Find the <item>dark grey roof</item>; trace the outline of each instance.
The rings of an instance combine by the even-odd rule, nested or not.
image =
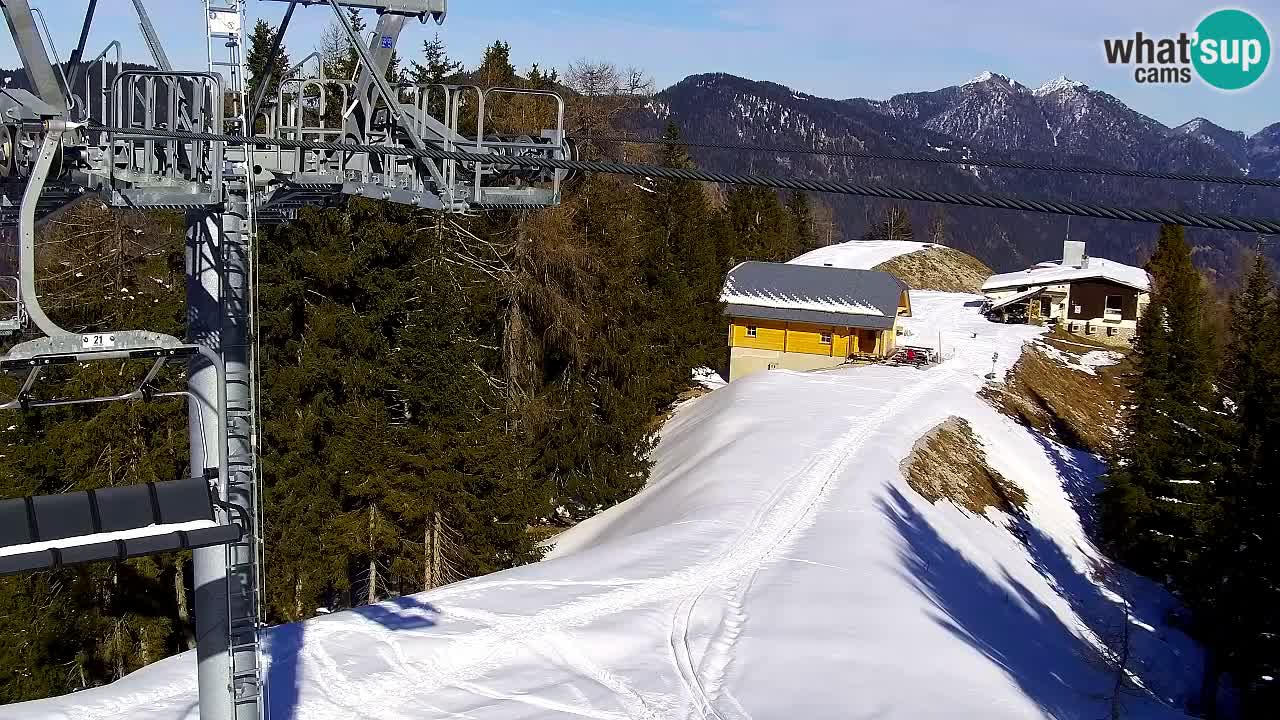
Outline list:
[[[726,316],[753,319],[763,319],[809,323],[819,325],[843,326],[882,330],[893,328],[894,317],[818,311],[786,308],[775,308],[759,306],[728,304],[724,312]]]
[[[892,327],[897,313],[901,293],[908,290],[908,286],[890,273],[880,271],[748,261],[732,269],[727,276],[721,298],[727,305],[725,314],[735,316],[881,329]]]

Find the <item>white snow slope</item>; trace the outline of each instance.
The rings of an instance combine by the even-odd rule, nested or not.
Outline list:
[[[1108,716],[1105,695],[1113,680],[1098,662],[1095,631],[1109,635],[1126,625],[1118,589],[1132,601],[1130,630],[1142,681],[1159,698],[1128,698],[1127,718],[1173,718],[1199,667],[1199,650],[1162,621],[1173,604],[1159,588],[1118,570],[1101,586],[1102,557],[1086,536],[1080,508],[1100,467],[1093,457],[1067,449],[999,415],[976,395],[998,351],[997,373],[1008,370],[1036,328],[988,323],[978,313],[978,296],[916,292],[913,325],[919,337],[941,336],[951,358],[931,370],[873,366],[809,373],[774,371],[745,378],[682,406],[664,429],[650,483],[638,496],[562,534],[548,560],[390,602],[271,629],[268,636],[272,717],[310,720],[460,718],[483,720],[550,718],[717,718],[724,720],[795,718],[1096,718]],[[898,467],[917,437],[952,414],[967,418],[986,446],[990,464],[1028,493],[1027,517],[976,516],[945,502],[930,504],[907,487]],[[107,687],[1,709],[3,718],[178,720],[197,717],[193,654],[160,662]]]
[[[792,264],[819,266],[829,264],[834,267],[853,269],[871,269],[898,256],[927,249],[932,244],[910,241],[890,241],[856,240],[818,248],[788,261]]]

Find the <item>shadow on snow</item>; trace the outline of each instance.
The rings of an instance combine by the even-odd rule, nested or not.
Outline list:
[[[1090,720],[1105,717],[1113,678],[1096,647],[1083,639],[1025,585],[1005,570],[997,581],[944,539],[896,488],[890,488],[890,497],[881,501],[881,508],[904,540],[903,571],[909,581],[936,607],[935,622],[1001,668],[1048,717]],[[1053,540],[1025,521],[1019,521],[1016,529],[1022,533],[1037,569],[1072,605],[1099,635],[1111,627],[1124,627],[1124,614],[1120,605],[1107,597],[1096,583],[1078,571]],[[1184,716],[1155,700],[1136,696],[1124,698],[1128,717],[1167,718]],[[1151,634],[1132,624],[1133,635]],[[1145,639],[1135,636],[1132,643],[1140,648]]]
[[[300,658],[304,647],[306,621],[272,627],[266,634],[265,654],[269,659],[267,704],[271,720],[291,720],[295,717],[300,700],[301,678]],[[416,630],[435,626],[439,623],[440,611],[429,603],[406,595],[381,603],[353,608],[350,612],[393,631]]]

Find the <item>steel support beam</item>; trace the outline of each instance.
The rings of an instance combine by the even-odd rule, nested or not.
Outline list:
[[[67,100],[36,25],[32,11],[27,0],[0,0],[0,8],[3,12],[16,48],[34,92],[44,101],[65,115],[67,108]]]
[[[356,32],[338,0],[327,0],[361,61],[356,93],[359,110],[345,121],[345,133],[361,142],[369,142],[362,131],[375,106],[371,90],[376,89],[386,105],[390,116],[415,149],[425,150],[424,142],[415,129],[411,118],[405,113],[385,76],[397,40],[403,28],[406,16],[388,12],[381,15],[377,24],[374,54],[372,55]],[[425,168],[440,191],[446,193],[450,200],[452,188],[447,184],[434,163],[419,161],[418,165]]]
[[[416,149],[425,150],[423,142],[414,130],[411,120],[406,116],[385,76],[397,40],[404,24],[405,16],[388,13],[381,16],[377,24],[375,41],[377,45],[371,54],[343,11],[338,0],[328,0],[355,51],[361,60],[361,69],[359,73],[356,94],[363,117],[347,119],[347,129],[353,128],[353,123],[364,124],[374,106],[371,90],[375,88],[388,108],[388,112]],[[363,138],[363,131],[351,134],[355,137]],[[390,41],[381,41],[386,37]]]
[[[227,551],[222,547],[193,550],[193,567],[199,708],[203,720],[232,720],[234,711],[230,693],[228,572]],[[221,355],[221,250],[219,217],[209,210],[193,210],[187,216],[186,268],[187,272],[188,340],[216,358]],[[188,423],[191,473],[203,475],[204,469],[216,456],[206,442],[225,436],[225,425],[215,410],[218,394],[225,394],[225,385],[216,364],[202,357],[191,360],[188,376]],[[218,497],[226,501],[228,482],[220,482]],[[217,514],[220,524],[231,521],[220,509]]]
[[[132,0],[139,19],[140,28],[145,41],[156,63],[158,69],[165,71],[172,71],[172,67],[151,22],[142,0]]]
[[[37,206],[54,158],[62,152],[62,138],[66,124],[61,120],[53,120],[46,124],[46,133],[23,195],[19,213],[19,262],[20,296],[24,302],[28,316],[43,333],[52,337],[70,334],[47,316],[40,304],[35,281],[35,231]]]
[[[215,351],[221,357],[223,376],[208,361],[193,361],[189,376],[189,431],[192,473],[204,470],[196,465],[209,462],[216,455],[203,447],[204,439],[226,437],[227,472],[220,498],[244,510],[245,518],[257,518],[252,457],[254,450],[252,421],[242,409],[251,407],[248,320],[250,251],[248,237],[247,203],[230,194],[224,213],[198,209],[187,214],[188,308],[189,341]],[[257,667],[256,626],[239,621],[256,617],[255,528],[244,527],[244,542],[195,553],[197,648],[200,718],[208,720],[258,720],[261,697],[254,678],[234,676]],[[220,421],[211,409],[219,393],[224,393],[228,410]],[[245,522],[238,518],[219,518],[227,522]]]
[[[82,61],[89,33],[95,13],[98,0],[89,0],[78,43],[69,58],[69,84],[73,89],[78,81],[81,69],[80,65]],[[90,99],[86,97],[84,102],[88,103]]]
[[[250,281],[252,229],[248,193],[232,191],[227,194],[224,211],[220,217],[221,260],[223,268],[221,327],[221,353],[226,374],[228,465],[227,501],[244,510],[246,518],[259,518],[255,456],[255,423],[251,353],[251,285]],[[230,661],[237,674],[231,678],[235,720],[259,720],[263,694],[257,685],[259,678],[246,675],[258,668],[257,622],[258,610],[257,542],[261,529],[247,527],[243,541],[227,547],[231,650]]]

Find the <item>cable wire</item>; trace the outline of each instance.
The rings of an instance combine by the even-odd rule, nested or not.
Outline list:
[[[152,129],[101,128],[105,131],[119,135],[174,139],[187,139],[292,149],[306,149],[457,161],[493,165],[612,174],[635,177],[685,180],[890,199],[1150,223],[1182,225],[1186,227],[1266,234],[1280,234],[1280,219],[1257,218],[1166,209],[1130,208],[1086,203],[1033,199],[980,193],[940,192],[880,185],[713,172],[697,169],[597,161],[587,161],[449,151],[428,147],[422,149],[362,144],[238,136]],[[483,209],[528,208],[524,205],[480,205]]]
[[[1280,179],[1243,177],[1151,171],[1095,166],[1077,166],[1034,163],[988,158],[958,158],[918,153],[885,153],[851,150],[827,150],[794,146],[772,146],[744,143],[693,142],[660,138],[641,138],[611,135],[576,135],[573,139],[597,142],[619,142],[643,144],[671,145],[700,148],[816,155],[821,156],[976,166],[1064,173],[1073,173],[1260,187],[1280,188]]]

